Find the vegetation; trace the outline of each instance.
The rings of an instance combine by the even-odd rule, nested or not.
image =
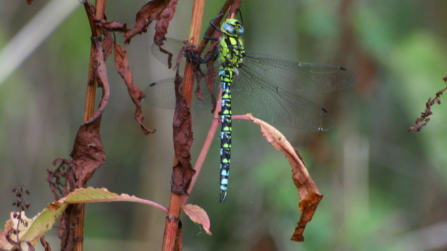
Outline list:
[[[444,40],[446,33],[443,11],[447,7],[444,1],[413,1],[409,3],[382,1],[357,2],[348,0],[335,2],[302,0],[294,2],[260,1],[243,2],[245,32],[244,39],[246,49],[302,61],[342,65],[354,72],[357,78],[356,86],[349,90],[325,96],[325,106],[335,119],[335,128],[328,132],[313,133],[278,127],[301,154],[312,177],[324,197],[304,233],[305,242],[297,243],[289,240],[301,214],[298,210],[299,197],[290,174],[289,162],[261,137],[259,126],[247,121],[234,121],[231,187],[226,204],[219,204],[219,140],[215,137],[188,203],[198,205],[206,211],[210,219],[212,236],[204,234],[201,227],[181,216],[183,228],[183,247],[192,250],[286,250],[443,250],[447,245],[443,233],[446,227],[446,157],[442,130],[444,106],[430,106],[431,120],[419,133],[408,133],[407,129],[424,108],[427,99],[445,87],[440,80],[446,73]],[[89,6],[75,9],[66,20],[47,14],[53,22],[45,23],[43,19],[32,19],[52,5],[54,13],[65,13],[54,3],[67,1],[35,1],[28,7],[25,1],[2,0],[0,4],[0,155],[3,164],[0,179],[0,215],[5,223],[11,216],[8,212],[17,209],[18,196],[12,199],[11,188],[24,183],[31,192],[26,201],[32,204],[26,215],[36,215],[51,203],[65,196],[65,191],[59,192],[57,180],[69,157],[82,159],[84,151],[71,151],[83,144],[77,131],[89,132],[89,125],[101,140],[96,149],[100,154],[91,166],[92,176],[66,188],[85,187],[105,188],[112,192],[136,195],[177,211],[173,204],[181,205],[181,199],[172,195],[171,181],[173,153],[172,123],[173,113],[139,104],[140,94],[133,92],[137,86],[143,90],[151,82],[173,76],[173,72],[166,70],[151,58],[149,49],[154,37],[155,24],[149,25],[147,33],[137,34],[145,27],[144,18],[132,24],[145,2],[109,1],[106,9],[107,19],[120,22],[100,23],[116,33],[103,34],[102,38],[116,39],[118,45],[110,44],[117,53],[105,63],[98,63],[101,58],[91,57],[93,67],[88,67],[90,54],[97,55],[104,52],[97,46],[98,40],[91,40],[94,15],[101,16]],[[87,250],[96,248],[111,250],[135,249],[161,250],[166,213],[139,203],[93,203],[86,206],[82,246]],[[188,34],[192,1],[180,1],[176,8],[175,17],[169,23],[169,36],[179,39],[190,38]],[[194,140],[191,150],[191,164],[196,162],[213,116],[206,112],[193,114],[192,121]],[[107,80],[109,85],[90,97],[98,97],[86,107],[97,107],[102,113],[100,132],[93,113],[84,112],[86,82],[93,80],[87,69],[96,69],[99,86]],[[210,1],[204,10],[203,24],[195,24],[203,31],[224,5],[224,1]],[[44,237],[54,250],[61,245],[57,235],[63,224],[57,223]],[[18,63],[16,59],[30,48],[36,48]],[[53,190],[47,185],[48,167],[52,178]],[[64,157],[52,168],[51,163],[56,157]],[[156,128],[156,133],[145,136],[141,131],[148,132]],[[99,102],[108,97],[107,109]],[[13,54],[6,54],[13,40]],[[16,64],[18,68],[7,73],[9,67]],[[49,37],[39,40],[38,36],[47,33]],[[116,72],[112,61],[119,62]],[[52,33],[48,29],[52,26],[58,28]],[[142,120],[140,108],[146,117]],[[19,31],[26,31],[22,38]],[[432,102],[441,99],[440,94]]]

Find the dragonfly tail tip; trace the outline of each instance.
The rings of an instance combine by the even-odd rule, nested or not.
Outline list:
[[[227,195],[227,191],[222,191],[221,189],[220,198],[220,203],[224,203],[226,199]]]

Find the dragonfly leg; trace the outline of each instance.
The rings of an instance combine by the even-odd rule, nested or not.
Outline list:
[[[243,20],[242,13],[240,9],[242,4],[242,1],[238,9],[237,10],[238,14],[239,12],[240,17],[241,21],[240,19],[242,26],[243,24]]]
[[[210,59],[214,58],[214,60],[215,62],[219,53],[216,49],[213,53],[206,58],[203,58],[196,54],[190,55],[185,55],[186,58],[191,61],[197,61],[201,63],[207,63]]]
[[[205,34],[207,34],[211,27],[215,28],[217,31],[221,32],[220,28],[214,24],[214,21],[218,18],[223,16],[224,14],[223,8],[221,8],[221,13],[210,21],[210,25],[206,31]],[[209,37],[205,35],[204,38],[210,40],[215,40],[215,41],[219,40],[219,38],[213,37]]]

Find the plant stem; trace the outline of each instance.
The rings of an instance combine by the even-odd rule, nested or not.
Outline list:
[[[165,221],[165,229],[163,242],[162,247],[162,251],[172,251],[174,247],[175,243],[175,235],[178,223],[180,212],[181,199],[181,195],[178,195],[171,192],[170,198],[170,202],[168,210],[168,215]],[[203,16],[205,0],[195,0],[193,4],[193,8],[190,32],[189,37],[189,42],[193,44],[198,45],[200,36]],[[183,93],[189,106],[191,104],[193,89],[194,82],[192,76],[193,66],[188,62],[185,67],[185,76],[191,76],[184,79],[184,84]],[[174,156],[174,167],[178,160]]]
[[[93,116],[95,108],[95,104],[96,90],[97,84],[95,79],[93,75],[93,63],[94,45],[92,42],[91,47],[91,51],[89,67],[88,78],[88,83],[87,87],[85,104],[84,117],[83,121],[85,122],[89,120]],[[85,204],[79,204],[80,209],[79,222],[75,225],[74,238],[74,246],[73,250],[78,251],[83,251],[83,236],[84,224],[85,208]],[[95,14],[97,19],[102,19],[104,15],[105,10],[106,0],[97,0],[95,5],[96,7],[96,12]],[[89,20],[92,32],[92,36],[99,37],[101,34],[101,30],[96,28],[93,20]]]
[[[164,234],[162,246],[162,251],[172,251],[175,245],[175,241],[176,231],[179,219],[181,202],[181,196],[171,192],[170,197],[170,201],[168,211],[168,216],[166,217]],[[193,44],[198,45],[200,36],[203,16],[205,0],[194,0],[193,7],[191,26],[189,37],[189,42]],[[193,67],[191,63],[187,63],[185,67],[185,76],[191,76],[184,79],[183,88],[183,93],[189,105],[191,104],[194,83],[192,77],[192,73]],[[174,167],[178,161],[176,157],[174,157]]]

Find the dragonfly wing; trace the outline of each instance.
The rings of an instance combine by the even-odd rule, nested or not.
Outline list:
[[[175,78],[166,79],[152,83],[145,88],[144,93],[145,95],[144,102],[149,105],[154,107],[168,109],[175,109],[175,93],[174,84]]]
[[[232,98],[237,103],[236,110],[238,106],[245,109],[256,117],[275,124],[311,131],[326,131],[333,127],[333,119],[325,109],[298,94],[292,92],[266,81],[265,77],[250,74],[245,67],[239,71],[239,75],[235,80],[232,90]]]
[[[144,100],[148,105],[159,108],[170,109],[172,110],[175,109],[176,100],[175,95],[175,86],[174,84],[175,78],[171,78],[162,80],[152,83],[145,89],[144,93],[146,96]],[[205,78],[201,79],[201,80],[199,85],[195,82],[194,91],[194,96],[193,94],[191,109],[193,110],[212,109],[212,100],[211,95],[207,88]],[[202,99],[198,99],[200,91],[202,94]],[[201,88],[197,90],[198,85]]]
[[[247,73],[251,75],[257,75],[264,79],[265,82],[272,83],[286,90],[300,94],[329,92],[346,89],[354,84],[355,80],[354,74],[350,71],[343,67],[331,65],[311,63],[305,63],[292,60],[288,60],[266,54],[258,53],[247,53],[244,59],[243,70],[246,68]]]
[[[161,62],[166,65],[171,69],[175,66],[178,55],[181,53],[182,49],[185,45],[186,44],[182,41],[174,39],[167,38],[163,38],[156,41],[152,44],[151,49],[152,55],[156,58]]]

